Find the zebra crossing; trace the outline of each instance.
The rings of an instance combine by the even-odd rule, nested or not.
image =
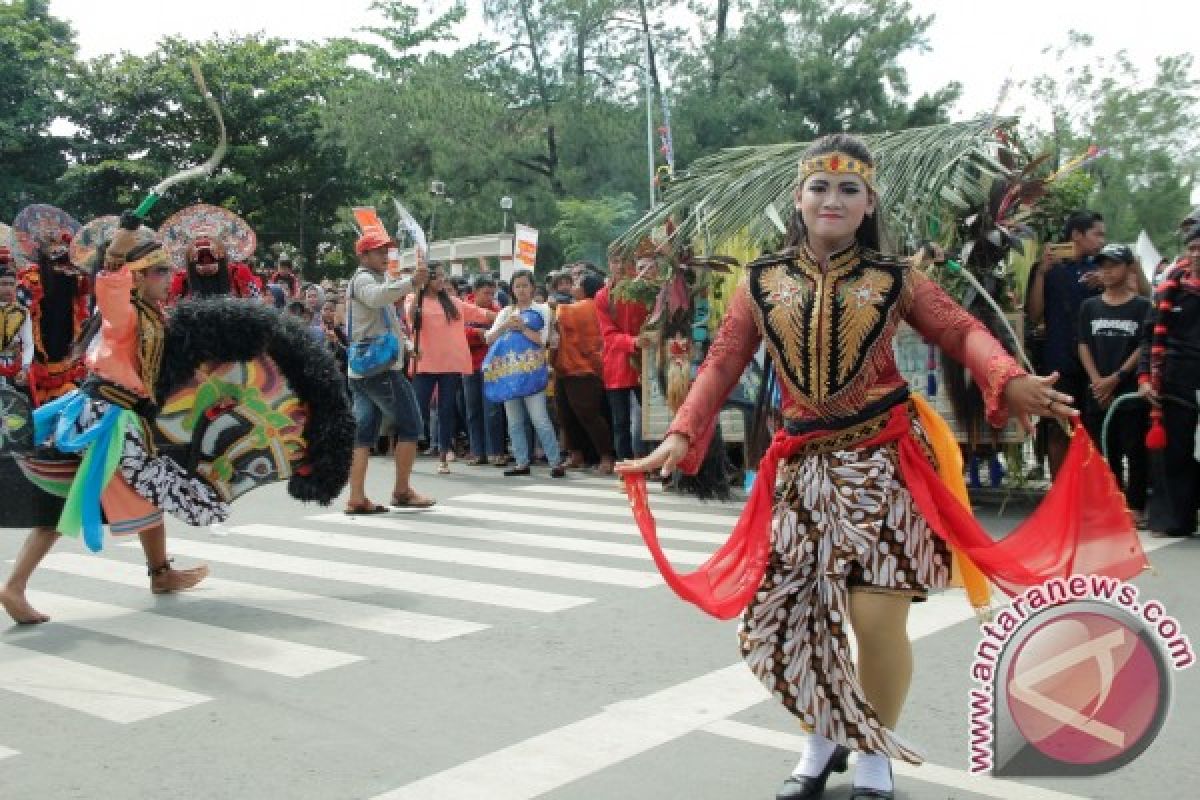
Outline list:
[[[491,630],[498,611],[515,612],[531,624],[544,615],[568,613],[621,593],[662,587],[662,581],[631,523],[627,503],[613,481],[577,477],[554,485],[528,484],[503,492],[477,489],[446,499],[431,511],[352,517],[339,513],[306,513],[283,524],[259,522],[229,525],[229,538],[209,539],[201,530],[171,537],[173,555],[210,562],[215,573],[197,591],[155,599],[144,593],[146,578],[137,541],[116,542],[102,557],[74,551],[68,540],[46,558],[38,575],[54,575],[53,590],[34,588],[30,601],[53,617],[50,626],[10,630],[0,642],[0,691],[105,722],[129,725],[223,700],[219,692],[172,685],[172,674],[129,674],[65,649],[48,652],[39,644],[62,627],[86,632],[110,647],[169,654],[198,670],[214,666],[232,683],[241,669],[282,680],[302,680],[371,660],[374,637],[430,648]],[[727,534],[737,511],[715,506],[710,510],[655,492],[662,519],[682,526],[660,531],[664,539],[692,545],[667,551],[680,567],[697,566]],[[309,642],[293,641],[270,628],[272,635],[242,630],[236,622],[257,614],[276,615],[303,623]],[[325,629],[344,631],[336,647],[313,644]],[[20,756],[17,750],[0,745],[0,759]],[[51,582],[35,577],[35,588]]]

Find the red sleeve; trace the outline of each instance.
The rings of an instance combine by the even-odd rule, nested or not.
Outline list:
[[[186,277],[186,271],[177,271],[172,278],[170,293],[170,302],[173,303],[179,300],[183,295]]]
[[[636,336],[625,333],[618,327],[609,312],[609,287],[604,287],[596,294],[595,303],[598,322],[605,348],[618,356],[631,356],[637,349]]]
[[[986,416],[990,424],[997,428],[1004,427],[1008,418],[1008,410],[1003,404],[1003,392],[1009,380],[1027,374],[979,320],[967,312],[934,282],[922,273],[913,271],[913,296],[907,320],[927,341],[936,345],[949,356],[966,367],[981,390],[985,401]]]
[[[761,343],[761,335],[756,322],[748,289],[744,281],[736,289],[716,338],[712,345],[691,386],[686,399],[674,417],[668,433],[679,433],[689,437],[689,452],[679,466],[684,473],[693,474],[699,469],[716,428],[719,412]]]

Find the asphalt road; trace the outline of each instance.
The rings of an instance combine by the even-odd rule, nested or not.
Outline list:
[[[449,477],[434,477],[431,460],[420,461],[418,487],[440,498],[438,511],[349,520],[334,508],[303,507],[272,486],[240,500],[225,535],[171,526],[172,550],[181,565],[206,560],[214,576],[201,590],[180,596],[150,596],[138,549],[119,542],[93,557],[77,541],[63,541],[34,581],[35,604],[56,619],[45,626],[0,630],[0,799],[5,800],[164,798],[287,798],[291,800],[460,800],[769,799],[795,763],[796,725],[738,660],[734,624],[711,621],[675,598],[656,575],[615,484],[595,479],[505,479],[493,468],[456,467]],[[1192,734],[1200,720],[1200,669],[1176,673],[1172,713],[1155,743],[1136,762],[1104,777],[1001,782],[967,775],[968,668],[980,634],[961,592],[951,590],[913,609],[917,671],[899,733],[925,751],[928,765],[898,771],[898,796],[912,800],[989,797],[1027,800],[1192,796],[1200,778]],[[1200,540],[1162,546],[1150,555],[1158,570],[1138,580],[1143,597],[1158,599],[1200,643]],[[664,497],[654,501],[664,539],[681,567],[698,563],[728,531],[737,510]],[[376,460],[368,483],[377,499],[387,496],[389,464]],[[980,511],[989,529],[1008,530],[1028,508],[1010,508],[1002,519]],[[0,558],[13,558],[24,532],[0,533]],[[826,798],[849,798],[850,773],[832,779]]]

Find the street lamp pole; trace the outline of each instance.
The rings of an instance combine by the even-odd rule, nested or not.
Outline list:
[[[500,206],[503,211],[503,219],[502,232],[507,232],[508,218],[508,213],[513,207],[513,199],[509,196],[503,196],[500,200]]]
[[[434,196],[430,220],[429,240],[432,241],[435,237],[435,232],[436,212],[439,199],[445,196],[445,183],[439,180],[433,180],[430,185],[430,193]]]

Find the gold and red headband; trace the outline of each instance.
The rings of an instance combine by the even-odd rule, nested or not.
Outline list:
[[[875,190],[875,168],[863,160],[842,152],[833,152],[812,157],[801,162],[799,168],[799,181],[802,185],[807,178],[816,173],[823,172],[835,174],[853,174],[859,176],[870,189]]]

